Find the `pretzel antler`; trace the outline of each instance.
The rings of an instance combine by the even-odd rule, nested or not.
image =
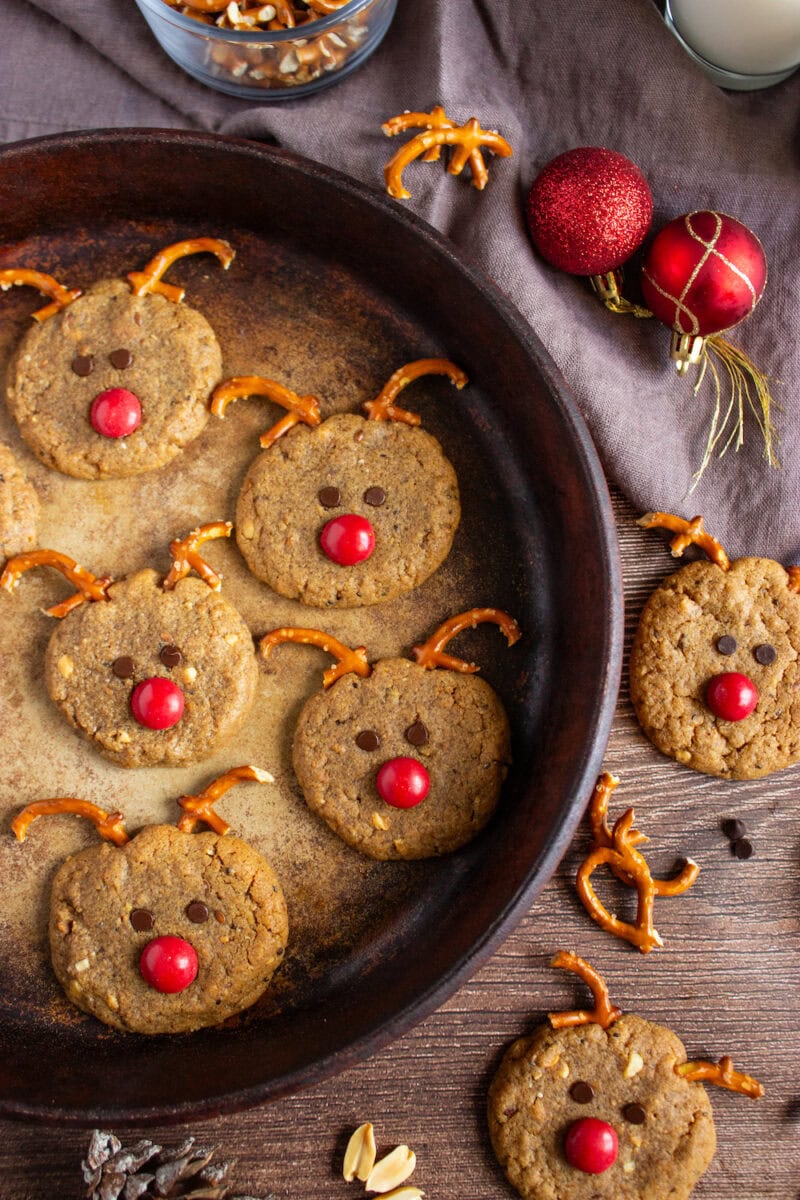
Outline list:
[[[427,669],[446,668],[465,673],[476,673],[480,668],[473,662],[469,662],[443,653],[444,648],[451,639],[464,630],[475,628],[478,624],[490,622],[498,625],[506,638],[508,646],[515,644],[521,637],[521,631],[516,621],[506,613],[494,608],[475,608],[450,618],[441,624],[424,644],[412,646],[412,655],[416,662]]]
[[[7,291],[12,286],[28,285],[34,287],[42,294],[50,297],[52,302],[32,313],[33,319],[41,323],[70,304],[82,294],[81,289],[67,289],[52,276],[33,270],[21,268],[0,269],[0,290]]]
[[[648,865],[635,846],[638,832],[631,829],[635,811],[629,807],[616,822],[611,833],[612,846],[594,846],[578,870],[577,889],[582,902],[592,918],[603,928],[637,947],[643,954],[664,943],[653,925],[653,907],[656,891]],[[609,913],[594,892],[590,879],[596,868],[605,863],[618,869],[637,890],[638,896],[637,918],[633,924],[623,921]]]
[[[280,627],[268,633],[260,640],[259,647],[266,658],[275,646],[287,642],[315,645],[331,655],[338,660],[336,666],[326,669],[323,675],[323,687],[328,688],[340,677],[351,672],[367,678],[373,670],[366,659],[366,647],[360,646],[353,650],[349,648],[332,636],[319,630],[296,627]]]
[[[194,795],[184,795],[177,801],[184,811],[177,823],[178,827],[182,832],[191,833],[198,822],[202,821],[220,835],[226,834],[230,828],[229,824],[214,811],[213,806],[230,788],[238,782],[244,780],[262,783],[274,783],[274,777],[268,772],[252,766],[246,765],[230,769],[210,783],[201,793]]]
[[[574,953],[561,951],[552,959],[551,966],[570,970],[576,973],[591,989],[595,1000],[594,1010],[577,1010],[547,1014],[552,1026],[557,1029],[564,1027],[595,1023],[606,1029],[622,1015],[622,1010],[611,1004],[607,985],[598,972],[583,959]]]
[[[63,618],[74,608],[87,601],[110,600],[106,590],[113,581],[109,576],[97,577],[64,554],[48,549],[40,549],[21,554],[8,560],[0,577],[0,587],[10,593],[16,588],[23,573],[36,566],[52,566],[80,590],[72,596],[47,610],[47,614],[57,618]]]
[[[233,527],[231,522],[221,521],[206,524],[191,531],[182,539],[171,541],[169,548],[173,559],[171,568],[164,580],[163,587],[165,591],[172,590],[176,584],[194,569],[203,581],[214,591],[220,591],[222,577],[214,571],[199,553],[199,548],[207,541],[230,536]]]
[[[718,1064],[703,1060],[690,1061],[675,1065],[674,1072],[680,1076],[691,1081],[709,1082],[755,1099],[763,1097],[765,1090],[763,1085],[752,1077],[734,1070],[731,1058],[727,1055],[722,1057]]]
[[[256,395],[264,396],[288,410],[286,415],[260,437],[260,445],[266,449],[300,421],[311,427],[319,425],[321,421],[318,399],[312,395],[301,396],[278,382],[258,376],[246,376],[233,378],[217,386],[212,394],[209,410],[222,420],[229,404],[235,399]]]
[[[510,144],[495,131],[484,131],[474,116],[464,126],[457,126],[449,120],[441,107],[437,105],[430,114],[414,113],[401,114],[383,125],[383,132],[391,137],[405,128],[425,125],[425,131],[416,135],[391,158],[384,168],[385,183],[389,195],[397,199],[410,198],[411,194],[402,183],[402,172],[407,165],[420,156],[427,162],[439,155],[431,153],[443,145],[456,146],[447,169],[450,174],[458,175],[469,161],[472,171],[472,185],[481,191],[487,184],[488,174],[480,149],[484,146],[500,157],[508,157],[514,153]]]
[[[119,846],[126,844],[130,839],[124,828],[124,819],[120,811],[109,813],[92,803],[84,800],[68,797],[36,801],[24,807],[11,822],[11,828],[20,844],[25,840],[31,823],[40,816],[70,813],[85,817],[93,822],[102,839],[110,841]]]
[[[422,422],[419,415],[408,411],[394,405],[393,401],[405,387],[415,380],[426,375],[447,375],[459,390],[467,384],[468,378],[464,371],[451,361],[442,358],[416,360],[401,367],[393,373],[374,400],[365,402],[363,406],[370,420],[393,420],[417,426]]]
[[[437,105],[432,108],[430,113],[408,111],[391,118],[381,126],[382,132],[388,137],[392,137],[411,128],[422,128],[426,130],[451,129],[456,126],[447,116],[443,106]],[[475,150],[469,160],[474,178],[487,170],[479,150]],[[437,143],[423,153],[420,159],[425,162],[438,161],[441,156],[441,145]]]
[[[224,269],[228,269],[235,256],[235,250],[226,240],[203,237],[181,241],[166,247],[152,258],[142,271],[128,273],[127,278],[130,284],[133,295],[141,296],[151,292],[157,292],[176,304],[183,300],[185,289],[164,283],[161,277],[174,262],[183,257],[203,252],[210,252],[216,256]]]
[[[688,546],[692,544],[698,545],[717,566],[726,571],[730,568],[729,558],[720,542],[708,533],[703,527],[703,519],[699,515],[688,521],[675,515],[663,512],[650,512],[638,519],[637,524],[645,529],[663,528],[677,533],[670,543],[672,557],[681,557]]]

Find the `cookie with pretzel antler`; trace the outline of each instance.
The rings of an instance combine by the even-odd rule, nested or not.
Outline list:
[[[232,768],[197,795],[179,798],[183,813],[176,826],[151,824],[129,839],[121,812],[110,813],[87,801],[71,798],[37,801],[23,809],[11,824],[19,841],[24,841],[32,820],[45,815],[75,813],[93,821],[103,841],[66,859],[52,881],[48,935],[54,972],[72,1003],[118,1030],[148,1034],[180,1033],[216,1024],[256,1003],[283,959],[288,936],[287,910],[281,887],[270,864],[250,845],[229,833],[229,825],[214,811],[213,804],[237,781],[273,782],[271,774],[250,766]],[[199,820],[208,824],[212,832],[192,833]]]
[[[660,751],[697,771],[732,779],[758,778],[800,761],[800,567],[785,568],[771,558],[745,557],[731,562],[719,542],[705,531],[700,516],[690,521],[665,513],[648,513],[638,521],[645,528],[665,528],[676,534],[671,543],[673,556],[680,557],[689,544],[697,544],[709,558],[689,563],[668,577],[650,596],[642,612],[630,657],[630,697],[643,731]]]
[[[396,370],[376,399],[365,403],[367,417],[342,412],[322,422],[316,397],[298,395],[276,382],[258,377],[238,377],[220,385],[214,392],[210,409],[221,418],[232,399],[259,394],[289,410],[261,439],[263,449],[246,474],[236,507],[236,539],[251,574],[280,594],[314,607],[354,607],[387,601],[420,585],[439,567],[449,553],[461,514],[456,474],[437,440],[419,427],[420,417],[394,404],[399,391],[423,375],[446,375],[460,389],[468,378],[455,364],[443,359],[423,359]]]
[[[611,1005],[605,982],[589,964],[575,954],[560,952],[551,965],[573,971],[591,987],[595,998],[594,1010],[550,1014],[548,1023],[509,1046],[488,1092],[488,1126],[494,1150],[511,1184],[525,1200],[686,1200],[712,1160],[716,1144],[712,1108],[702,1082],[712,1082],[755,1099],[763,1095],[763,1087],[755,1079],[734,1070],[729,1056],[718,1062],[688,1061],[684,1045],[671,1030]]]
[[[74,478],[97,479],[135,475],[165,465],[204,430],[208,417],[208,397],[221,376],[221,352],[215,334],[205,317],[182,302],[184,290],[161,281],[162,274],[178,257],[210,251],[226,269],[235,255],[227,241],[199,237],[166,247],[140,272],[131,272],[126,278],[101,280],[85,291],[66,288],[50,276],[29,269],[0,269],[0,290],[16,285],[30,285],[51,298],[51,303],[33,313],[34,324],[21,341],[9,367],[6,400],[23,438],[46,465]]]
[[[368,664],[364,646],[352,651],[319,629],[283,628],[267,633],[259,645],[266,656],[283,641],[318,645],[340,661],[325,673],[323,692],[310,697],[300,713],[293,741],[293,764],[307,803],[347,843],[373,859],[418,859],[450,853],[469,841],[485,826],[495,809],[511,758],[509,726],[503,705],[490,685],[474,674],[479,667],[444,653],[444,647],[453,636],[482,622],[497,623],[511,646],[521,637],[516,621],[496,609],[474,609],[446,621],[423,646],[413,647],[415,661],[397,657]]]
[[[114,583],[109,577],[97,578],[63,554],[50,550],[38,550],[9,559],[0,578],[0,588],[12,592],[25,570],[44,565],[54,567],[79,589],[73,596],[48,610],[48,614],[63,619],[50,636],[43,669],[48,693],[69,723],[117,766],[181,765],[205,759],[223,746],[241,726],[253,702],[259,671],[251,634],[240,614],[220,595],[221,579],[200,556],[199,549],[209,539],[229,536],[233,527],[228,522],[206,524],[170,546],[174,565],[163,581],[155,570],[145,569]],[[187,577],[193,569],[200,578]]]

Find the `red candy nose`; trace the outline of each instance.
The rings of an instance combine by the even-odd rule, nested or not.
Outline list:
[[[565,1154],[570,1165],[587,1174],[599,1174],[611,1167],[616,1160],[618,1152],[618,1140],[615,1130],[607,1123],[596,1118],[582,1118],[572,1124],[566,1135],[565,1144]]]
[[[740,721],[749,716],[758,704],[758,692],[756,686],[746,675],[736,672],[728,672],[713,676],[706,687],[706,701],[714,716],[727,721]]]
[[[180,688],[170,680],[160,676],[156,676],[140,682],[132,692],[130,702],[131,712],[137,722],[147,728],[161,730],[170,728],[179,722],[184,712],[184,697]]]
[[[367,518],[354,514],[343,514],[329,521],[323,528],[320,535],[320,546],[327,557],[337,564],[347,566],[354,565],[366,560],[373,553],[375,546],[375,534],[371,524]]]
[[[179,937],[171,935],[163,935],[147,943],[140,956],[140,972],[145,982],[159,992],[171,994],[182,991],[193,982],[198,972],[198,960],[196,952],[190,943]]]
[[[430,789],[430,777],[424,765],[412,757],[397,757],[384,763],[377,773],[376,780],[376,787],[382,799],[393,807],[408,808],[415,806],[425,799]]]
[[[103,436],[114,439],[122,438],[134,432],[141,423],[142,414],[141,405],[137,397],[131,392],[122,388],[111,388],[99,394],[92,403],[90,411],[91,423],[96,432]]]

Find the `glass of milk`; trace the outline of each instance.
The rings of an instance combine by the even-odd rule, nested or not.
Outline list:
[[[720,87],[739,90],[750,90],[771,86],[788,77],[800,64],[800,0],[665,0],[665,20],[689,54]]]

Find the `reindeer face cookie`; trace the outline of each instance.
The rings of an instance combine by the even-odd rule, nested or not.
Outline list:
[[[375,859],[419,859],[448,853],[465,844],[481,830],[494,812],[510,761],[510,734],[505,710],[493,689],[473,673],[477,667],[442,654],[440,649],[453,635],[482,621],[495,621],[511,645],[520,635],[515,621],[496,610],[473,610],[442,625],[425,646],[415,648],[416,663],[399,657],[368,665],[363,647],[351,652],[327,635],[311,629],[278,629],[260,642],[265,654],[282,641],[313,642],[341,659],[326,675],[326,690],[308,699],[299,716],[293,742],[293,765],[307,803],[349,845]],[[447,664],[452,670],[427,669]]]
[[[288,414],[260,440],[265,449],[251,465],[239,495],[236,512],[236,538],[250,572],[280,594],[315,607],[354,607],[387,601],[422,584],[446,558],[461,517],[456,475],[437,440],[418,427],[419,417],[392,403],[401,389],[424,374],[446,374],[460,388],[467,378],[453,363],[439,359],[414,362],[396,371],[376,400],[365,403],[368,418],[355,414],[338,414],[321,423],[318,403],[313,396],[301,397],[273,381],[249,376],[222,383],[213,396],[211,410],[221,417],[231,400],[244,395],[263,395],[289,409]]]
[[[258,672],[252,636],[241,616],[219,593],[220,580],[199,557],[197,547],[210,537],[229,536],[232,526],[219,522],[194,531],[184,541],[171,543],[174,566],[163,582],[154,570],[144,570],[115,583],[107,578],[96,579],[69,559],[52,551],[38,551],[10,560],[0,578],[0,587],[12,590],[24,569],[43,563],[57,567],[82,590],[49,612],[63,618],[49,640],[45,661],[45,680],[49,695],[71,725],[118,767],[186,764],[208,757],[224,745],[242,725],[254,698]],[[186,577],[192,567],[202,573],[202,578]]]
[[[46,813],[74,812],[92,819],[105,841],[69,857],[56,873],[51,890],[49,934],[53,970],[68,997],[76,1006],[118,1030],[148,1034],[181,1033],[216,1024],[256,1003],[283,959],[288,933],[286,906],[281,887],[269,863],[247,843],[228,833],[228,826],[212,809],[213,802],[239,779],[272,782],[270,774],[247,766],[229,771],[198,796],[180,798],[185,811],[177,826],[147,826],[129,840],[119,813],[110,814],[83,800],[38,801],[22,811],[12,824],[18,839],[24,841],[31,820]],[[198,819],[208,821],[214,832],[191,833]]]
[[[96,479],[134,475],[165,465],[204,429],[208,416],[208,397],[221,376],[221,351],[212,328],[201,314],[182,303],[183,290],[161,282],[161,275],[172,262],[186,254],[209,251],[227,268],[235,254],[228,244],[208,237],[167,246],[142,272],[132,272],[127,279],[102,280],[83,292],[65,289],[49,276],[26,270],[0,270],[0,287],[27,283],[52,297],[52,303],[34,314],[34,326],[24,336],[9,367],[6,401],[23,437],[44,464],[75,478]]]
[[[577,955],[561,953],[552,964],[575,971],[592,986],[597,1000],[595,1011],[551,1014],[550,1023],[510,1045],[488,1092],[488,1122],[493,1148],[509,1180],[525,1200],[551,1200],[555,1197],[584,1200],[686,1200],[713,1158],[716,1140],[711,1104],[700,1080],[707,1080],[756,1098],[764,1093],[760,1083],[733,1070],[730,1058],[719,1063],[687,1062],[684,1045],[671,1030],[611,1006],[603,980]]]
[[[673,554],[679,555],[694,540],[710,555],[710,561],[691,562],[666,579],[645,604],[631,653],[630,668],[631,697],[642,729],[661,752],[699,771],[735,780],[762,777],[800,760],[800,571],[763,558],[743,558],[730,563],[722,547],[703,530],[700,517],[689,523],[668,514],[649,514],[639,522],[646,527],[662,526],[674,530]]]

